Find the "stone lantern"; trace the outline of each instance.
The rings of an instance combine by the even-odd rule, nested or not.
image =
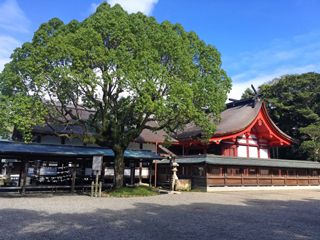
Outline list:
[[[170,178],[170,191],[173,191],[175,188],[176,179],[177,181],[178,179],[176,172],[178,171],[177,167],[180,165],[177,163],[176,164],[175,157],[169,156],[171,157],[168,157],[170,161],[170,167],[172,168],[172,172],[173,172],[171,177]]]

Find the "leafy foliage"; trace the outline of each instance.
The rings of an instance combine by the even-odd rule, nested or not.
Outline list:
[[[300,159],[313,158],[314,156],[313,151],[306,151],[307,148],[310,149],[310,142],[304,143],[306,140],[308,141],[318,133],[315,126],[318,126],[320,113],[320,74],[314,72],[310,72],[299,75],[287,75],[280,77],[260,86],[264,95],[263,99],[266,103],[269,115],[278,127],[287,134],[300,141],[298,144],[279,149],[279,155],[281,158],[292,159]]]
[[[300,147],[301,150],[307,153],[309,157],[311,157],[314,161],[318,161],[319,160],[320,140],[320,124],[318,121],[317,124],[311,124],[306,127],[300,128],[299,130],[303,135],[302,139],[305,139],[305,141],[303,141]]]
[[[244,91],[244,92],[241,97],[241,100],[249,98],[252,98],[252,94],[254,93],[252,89],[248,88]]]
[[[144,128],[154,131],[166,128],[171,131],[182,128],[191,121],[200,126],[210,135],[217,127],[211,123],[206,112],[201,110],[203,106],[207,107],[216,121],[220,120],[220,113],[225,107],[226,94],[230,91],[231,81],[221,67],[220,54],[214,46],[207,45],[193,32],[186,32],[180,24],[172,24],[167,21],[159,24],[154,17],[148,17],[140,13],[130,15],[118,5],[111,7],[104,1],[95,12],[82,22],[74,20],[67,24],[56,18],[42,24],[35,33],[31,43],[26,42],[11,55],[12,61],[7,65],[0,76],[1,86],[1,93],[5,95],[7,104],[13,117],[10,122],[25,133],[25,139],[30,139],[30,127],[43,123],[52,128],[55,134],[69,138],[78,137],[85,143],[95,143],[101,146],[110,147],[115,153],[115,164],[116,186],[119,187],[123,174],[123,153],[131,141],[138,137]],[[160,125],[154,128],[147,124],[154,120]],[[60,131],[54,126],[64,126],[66,131]],[[81,127],[81,132],[75,132],[73,126]],[[84,117],[83,112],[90,112],[89,117]]]

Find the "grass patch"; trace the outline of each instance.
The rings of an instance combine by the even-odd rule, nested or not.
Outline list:
[[[206,192],[206,190],[202,189],[192,189],[188,192]]]
[[[143,196],[151,196],[158,195],[158,192],[151,189],[151,188],[143,186],[141,186],[134,188],[130,188],[126,187],[116,190],[107,193],[107,196],[112,197],[124,197]]]

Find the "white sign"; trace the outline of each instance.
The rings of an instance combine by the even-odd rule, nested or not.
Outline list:
[[[102,160],[103,156],[101,155],[97,156],[93,156],[92,169],[92,170],[97,171],[101,171]]]

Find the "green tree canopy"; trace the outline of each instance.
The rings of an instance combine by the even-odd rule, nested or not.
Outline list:
[[[27,41],[11,55],[12,61],[6,65],[0,77],[1,93],[5,95],[7,105],[11,110],[15,126],[24,132],[27,139],[31,126],[43,123],[49,126],[64,126],[72,132],[71,126],[80,126],[84,134],[63,135],[67,137],[78,137],[86,143],[93,143],[113,149],[115,156],[115,166],[116,188],[121,187],[123,180],[123,154],[129,143],[139,136],[143,129],[157,130],[165,128],[170,130],[181,129],[188,123],[192,122],[201,127],[210,135],[216,128],[201,107],[207,107],[214,119],[218,121],[225,106],[226,96],[231,87],[231,80],[221,68],[220,54],[214,46],[208,45],[193,32],[186,32],[180,24],[172,24],[167,21],[159,24],[154,17],[148,17],[140,13],[130,15],[118,5],[112,7],[105,1],[97,8],[96,12],[82,22],[74,20],[67,24],[56,18],[42,25],[35,33],[31,43]],[[91,113],[87,120],[82,118],[80,113],[83,109]],[[151,121],[156,121],[159,127],[151,127],[147,124]]]
[[[313,72],[291,75],[286,75],[275,79],[259,87],[264,95],[263,99],[266,103],[269,115],[278,127],[287,134],[300,141],[298,144],[278,149],[280,158],[293,159],[300,159],[313,158],[314,156],[313,151],[306,151],[307,147],[305,141],[311,141],[311,136],[315,137],[316,131],[312,135],[310,131],[315,130],[315,126],[318,126],[320,113],[320,74]],[[309,142],[307,146],[311,146]]]
[[[252,98],[252,94],[254,93],[252,89],[248,88],[244,91],[244,92],[241,97],[241,100],[249,98]]]

